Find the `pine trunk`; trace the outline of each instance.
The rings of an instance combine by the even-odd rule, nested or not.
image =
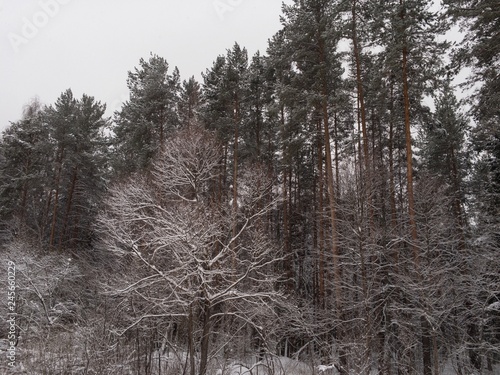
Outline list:
[[[408,54],[406,45],[403,46],[403,67],[402,71],[403,77],[404,114],[405,125],[406,149],[407,182],[407,195],[409,215],[410,234],[411,236],[414,261],[417,271],[419,268],[419,255],[417,243],[418,238],[416,220],[413,183],[412,142],[410,120],[410,109],[409,92],[407,72],[407,54]]]
[[[234,100],[234,134],[233,157],[233,199],[232,206],[233,212],[232,235],[232,240],[233,264],[233,270],[236,270],[236,249],[237,243],[236,239],[237,233],[237,223],[238,201],[238,157],[239,135],[239,101],[236,93]]]
[[[355,58],[356,72],[357,94],[360,109],[361,117],[361,123],[363,143],[364,162],[365,172],[366,174],[370,170],[369,165],[369,150],[367,129],[365,101],[364,100],[364,92],[363,83],[361,75],[361,63],[359,43],[357,37],[357,24],[356,7],[357,1],[353,0],[352,11],[352,34],[354,58]]]
[[[285,159],[285,165],[283,169],[283,200],[282,204],[283,216],[283,236],[285,260],[284,261],[284,270],[286,277],[285,285],[286,285],[288,291],[293,291],[293,273],[292,260],[290,236],[289,199],[289,192],[288,177],[290,170],[288,155],[288,151],[284,147],[283,151],[283,155]],[[285,110],[283,105],[281,108],[281,126],[282,134],[285,135]],[[282,141],[286,141],[284,137]],[[291,179],[291,172],[290,177]]]
[[[421,281],[422,277],[420,267],[420,263],[418,245],[418,236],[416,220],[413,184],[412,142],[410,120],[410,107],[408,77],[408,49],[405,34],[406,30],[404,27],[406,14],[404,0],[400,0],[401,10],[401,18],[403,26],[402,72],[405,122],[406,150],[407,178],[407,195],[409,215],[410,232],[412,244],[414,263],[418,281]],[[424,316],[420,317],[422,351],[423,355],[423,375],[432,375],[432,352],[430,336],[429,324]]]
[[[333,268],[334,290],[336,316],[339,323],[337,331],[337,340],[341,342],[343,334],[342,323],[342,307],[340,258],[337,235],[336,202],[331,148],[330,139],[328,104],[329,92],[327,74],[325,70],[327,61],[326,57],[325,42],[322,36],[318,34],[320,65],[323,65],[321,86],[322,102],[321,101],[323,123],[324,139],[327,175],[327,183],[329,202],[330,213],[331,241],[331,250],[333,258]],[[339,359],[341,370],[341,375],[347,374],[347,357],[344,350],[341,346],[339,349]]]
[[[324,183],[323,160],[323,145],[321,141],[321,137],[318,137],[318,182],[317,180],[318,188],[318,239],[319,261],[319,305],[325,308],[325,282],[324,278],[325,276],[324,253],[324,224],[323,220],[324,206]],[[317,124],[318,135],[321,134],[321,122]]]
[[[71,180],[71,184],[69,190],[67,205],[66,204],[66,209],[63,221],[63,226],[61,234],[59,239],[59,243],[58,248],[60,252],[62,249],[63,239],[66,234],[69,218],[72,206],[74,192],[76,184],[78,177],[78,167],[74,167],[73,174]]]
[[[23,184],[22,192],[21,197],[21,201],[20,214],[21,224],[25,224],[25,218],[27,201],[29,185],[27,179],[26,179]],[[31,166],[31,159],[32,158],[28,157],[25,164],[24,169],[24,174],[26,177],[29,173]]]
[[[60,184],[60,180],[62,172],[62,164],[64,152],[64,147],[60,151],[57,162],[58,162],[58,169],[55,180],[55,190],[54,203],[52,215],[52,220],[50,236],[49,244],[52,249],[54,245],[55,235],[55,230],[57,222],[57,213],[59,197]]]
[[[394,104],[393,85],[391,81],[390,98],[390,104],[389,137],[389,151],[389,184],[391,215],[391,228],[394,233],[396,233],[397,223],[396,195],[395,178],[394,155],[394,113],[393,102]],[[398,260],[397,250],[393,256],[394,265]]]
[[[333,258],[333,272],[334,286],[335,308],[338,321],[341,322],[342,318],[341,286],[340,256],[338,247],[336,215],[334,182],[329,130],[327,100],[326,93],[324,93],[323,104],[323,121],[324,139],[326,155],[327,181],[330,215],[330,223],[332,240],[331,241],[331,250]],[[345,354],[341,348],[339,359],[340,359],[342,374],[347,374],[346,369],[347,362]],[[339,336],[337,339],[341,339]]]

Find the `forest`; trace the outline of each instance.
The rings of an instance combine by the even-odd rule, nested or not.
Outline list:
[[[443,0],[440,8],[424,0],[296,0],[282,7],[281,29],[268,40],[267,52],[250,55],[237,42],[214,60],[198,82],[194,77],[183,79],[178,69],[153,52],[139,61],[125,77],[130,96],[111,117],[105,117],[106,105],[88,94],[78,98],[66,87],[55,103],[47,105],[28,98],[21,119],[11,123],[0,137],[0,258],[2,263],[0,311],[0,372],[16,374],[259,375],[275,374],[492,375],[500,371],[500,2],[496,0]],[[451,29],[461,40],[448,40]]]

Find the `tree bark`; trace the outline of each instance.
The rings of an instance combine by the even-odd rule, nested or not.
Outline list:
[[[66,207],[66,209],[63,221],[63,226],[61,234],[59,240],[58,248],[60,252],[62,249],[63,239],[66,233],[69,219],[69,215],[71,211],[72,204],[74,192],[76,184],[76,182],[78,178],[78,167],[75,166],[73,172],[71,180],[71,184],[69,190],[68,199]]]
[[[49,244],[52,249],[54,245],[55,235],[55,229],[57,222],[57,212],[59,196],[60,184],[60,180],[62,172],[62,165],[64,152],[64,148],[61,148],[58,158],[57,163],[58,161],[58,169],[55,180],[55,194],[54,201],[52,222],[51,226],[50,239]]]
[[[364,91],[362,79],[361,74],[361,64],[359,43],[357,37],[357,24],[356,7],[357,1],[353,0],[352,11],[352,29],[353,51],[355,60],[356,70],[356,78],[358,99],[360,107],[361,117],[363,144],[364,160],[365,172],[368,173],[369,169],[369,150],[367,129],[366,120],[366,113],[364,97]]]
[[[321,137],[318,137],[318,201],[318,239],[319,261],[319,305],[324,308],[325,306],[325,283],[324,276],[325,278],[324,251],[324,226],[323,218],[324,204],[324,183],[323,160],[323,145],[321,141]],[[321,121],[317,125],[318,135],[321,134]]]
[[[211,308],[209,302],[205,301],[203,308],[203,325],[201,341],[200,350],[200,366],[199,375],[205,375],[207,371],[210,339],[210,328],[211,312]]]
[[[284,268],[286,279],[285,284],[288,291],[293,291],[293,273],[292,260],[290,236],[289,200],[289,194],[288,176],[290,172],[290,179],[291,175],[288,156],[289,151],[284,148],[283,151],[284,162],[283,175],[283,200],[282,204],[283,216],[283,237],[285,258],[284,261]],[[283,136],[285,135],[285,117],[284,106],[281,106],[281,128]],[[282,141],[286,141],[284,137]]]
[[[234,101],[234,134],[233,157],[233,201],[232,205],[233,213],[232,234],[233,242],[232,240],[233,263],[233,269],[237,268],[236,267],[236,248],[237,244],[235,239],[237,235],[237,223],[238,201],[238,154],[239,132],[239,99],[237,94],[235,94]]]
[[[403,40],[402,61],[403,94],[404,102],[406,149],[407,179],[407,193],[409,216],[410,233],[412,244],[414,265],[418,280],[421,281],[422,277],[420,267],[420,256],[418,246],[418,236],[415,209],[413,182],[412,147],[412,142],[410,120],[410,107],[408,77],[408,49],[406,37],[405,19],[406,17],[405,4],[405,0],[400,0],[401,10],[401,19],[403,26],[402,34]],[[423,375],[432,375],[432,359],[431,352],[432,352],[429,328],[429,324],[424,316],[420,316],[421,328],[421,340],[423,356]]]
[[[418,238],[415,211],[414,191],[413,186],[412,143],[410,119],[410,107],[409,92],[407,62],[408,50],[406,42],[406,37],[403,35],[404,40],[402,54],[402,69],[403,87],[404,109],[406,152],[407,180],[407,193],[409,216],[410,233],[412,241],[413,256],[416,269],[419,270],[419,253],[417,243]],[[405,18],[404,0],[400,0],[402,6],[401,17],[403,23]]]
[[[338,246],[335,191],[333,171],[332,157],[330,141],[329,118],[328,108],[329,88],[326,69],[327,63],[325,41],[318,28],[319,63],[322,65],[321,86],[321,92],[322,98],[321,103],[323,124],[327,177],[327,184],[329,201],[331,234],[332,238],[331,243],[331,250],[333,258],[333,271],[334,287],[335,309],[337,319],[339,323],[337,331],[338,341],[343,336],[342,323],[341,282],[340,257]],[[347,375],[347,357],[343,348],[339,348],[339,359],[341,370],[341,375]]]
[[[194,326],[193,309],[191,305],[189,307],[188,329],[188,340],[190,371],[190,375],[196,375],[195,368],[195,355],[194,334]]]
[[[393,232],[395,233],[397,226],[396,194],[395,182],[394,151],[394,110],[393,106],[394,100],[394,87],[391,81],[389,108],[390,112],[389,129],[389,172],[389,183],[391,215],[391,227]],[[394,251],[393,258],[394,264],[396,264],[398,260],[398,252]]]

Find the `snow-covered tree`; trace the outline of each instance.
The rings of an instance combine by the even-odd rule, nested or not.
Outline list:
[[[264,201],[272,185],[261,173],[249,172],[242,176],[237,214],[232,209],[232,202],[219,205],[215,198],[215,186],[220,158],[215,138],[208,132],[192,126],[173,135],[166,143],[163,151],[154,163],[151,175],[135,176],[129,181],[112,188],[99,222],[103,247],[116,255],[124,270],[118,285],[111,287],[111,293],[134,301],[135,311],[128,311],[127,325],[118,330],[123,333],[150,319],[159,319],[187,327],[187,339],[191,360],[191,374],[194,374],[195,351],[199,352],[199,367],[196,374],[206,374],[211,353],[219,352],[231,344],[230,339],[211,351],[212,335],[220,334],[224,323],[230,327],[234,336],[245,327],[251,327],[259,337],[264,337],[262,321],[264,316],[274,316],[274,306],[283,299],[275,284],[274,264],[280,260],[279,249],[266,234],[260,220],[274,207],[274,202]]]

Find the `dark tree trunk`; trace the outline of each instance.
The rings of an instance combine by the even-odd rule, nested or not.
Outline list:
[[[208,363],[209,348],[210,342],[210,332],[211,308],[208,302],[205,302],[203,309],[203,325],[201,341],[200,350],[200,368],[199,375],[206,375]]]

